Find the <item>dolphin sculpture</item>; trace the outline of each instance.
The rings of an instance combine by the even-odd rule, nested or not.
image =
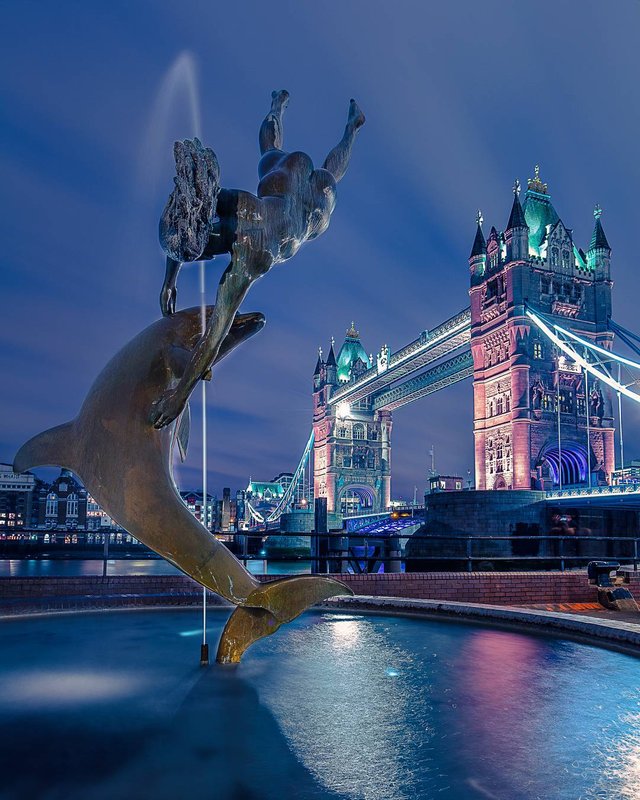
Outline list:
[[[216,540],[185,507],[174,482],[172,466],[174,443],[185,427],[184,416],[158,431],[150,422],[151,404],[178,383],[201,336],[201,310],[193,307],[162,318],[145,329],[115,355],[94,382],[76,419],[38,434],[20,448],[13,463],[16,473],[40,466],[57,465],[74,471],[105,511],[127,531],[192,578],[237,606],[223,630],[216,658],[219,663],[237,663],[249,645],[276,630],[314,604],[337,594],[353,594],[349,588],[334,579],[317,576],[298,576],[260,583],[225,546]],[[262,313],[237,314],[214,363],[265,326]],[[208,306],[206,312],[209,318],[214,306]]]

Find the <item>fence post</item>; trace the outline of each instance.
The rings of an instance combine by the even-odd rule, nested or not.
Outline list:
[[[467,570],[467,572],[472,572],[472,559],[471,537],[467,535],[466,546]]]
[[[634,561],[633,563],[634,567],[634,571],[638,571],[637,559],[638,561],[638,540],[636,537],[634,540]]]
[[[561,573],[565,571],[564,548],[565,537],[561,536],[559,538],[560,569]]]

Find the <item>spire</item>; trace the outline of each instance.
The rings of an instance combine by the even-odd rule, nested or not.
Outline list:
[[[470,259],[480,255],[486,254],[486,244],[482,230],[483,217],[481,212],[478,208],[477,217],[476,215],[477,228],[472,250],[469,257]]]
[[[315,368],[313,375],[315,377],[319,375],[320,375],[321,370],[322,366],[322,351],[320,347],[319,349],[319,353]]]
[[[336,366],[336,360],[334,350],[334,340],[332,336],[331,341],[331,345],[326,364],[329,366]]]
[[[520,183],[518,179],[516,179],[513,187],[514,199],[509,219],[506,230],[512,230],[516,228],[528,228],[522,207],[519,200],[520,188]]]
[[[599,249],[604,249],[611,250],[600,220],[602,214],[602,210],[600,206],[596,205],[594,210],[595,224],[594,229],[588,250],[591,251]]]

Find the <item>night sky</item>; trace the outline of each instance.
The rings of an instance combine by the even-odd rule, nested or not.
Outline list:
[[[541,0],[337,2],[89,2],[4,2],[0,59],[1,271],[1,356],[0,460],[9,461],[25,438],[73,417],[97,373],[118,348],[156,318],[164,264],[157,238],[157,220],[172,184],[172,140],[196,133],[186,77],[192,64],[199,88],[203,140],[219,155],[223,185],[256,191],[257,133],[275,87],[292,93],[285,120],[285,148],[307,151],[318,164],[342,134],[349,98],[355,96],[366,115],[328,232],[254,286],[243,308],[265,312],[268,326],[217,370],[208,394],[210,489],[244,488],[249,477],[264,480],[295,467],[310,430],[312,374],[319,344],[326,351],[332,334],[339,346],[352,319],[368,353],[387,343],[393,351],[468,305],[468,262],[478,206],[483,210],[486,229],[506,226],[516,176],[524,183],[538,162],[558,212],[582,248],[588,247],[596,201],[604,207],[602,222],[613,251],[614,319],[638,332],[638,258],[640,99],[639,0]],[[434,444],[438,471],[466,475],[472,467],[471,382],[466,382],[394,413],[393,496],[409,498],[424,487],[430,445]],[[181,488],[200,487],[201,441],[194,429],[188,462],[177,470]],[[180,308],[198,303],[197,267],[187,266],[178,284]],[[640,458],[640,414],[626,405],[626,454]],[[210,299],[227,260],[220,257],[206,266]],[[191,403],[195,429],[201,414],[198,392]]]

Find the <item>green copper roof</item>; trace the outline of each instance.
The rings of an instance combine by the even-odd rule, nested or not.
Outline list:
[[[352,367],[358,359],[362,360],[367,368],[370,366],[369,358],[360,342],[359,333],[355,328],[353,323],[348,331],[337,358],[337,377],[339,381],[344,382],[349,380]]]
[[[265,494],[267,499],[273,499],[282,497],[285,491],[282,485],[278,483],[268,482],[263,482],[251,481],[246,489],[255,497],[256,495],[260,499],[265,499]]]
[[[529,249],[535,255],[540,255],[540,249],[546,237],[547,231],[547,226],[557,223],[559,218],[551,202],[550,196],[545,193],[536,192],[529,189],[525,194],[524,211],[525,221],[529,228]]]

